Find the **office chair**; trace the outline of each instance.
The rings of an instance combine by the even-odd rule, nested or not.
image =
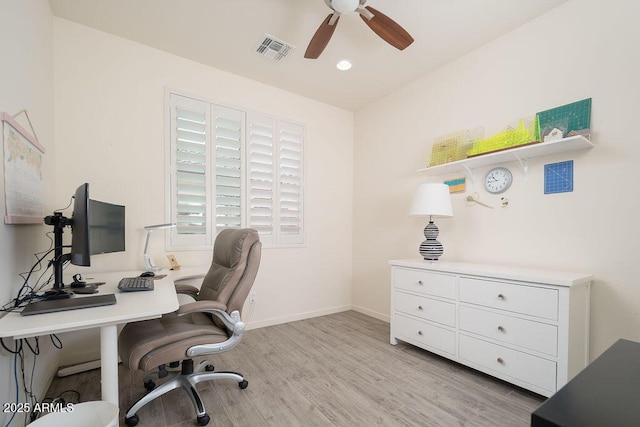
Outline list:
[[[139,409],[153,400],[176,388],[183,388],[191,399],[197,414],[197,425],[206,426],[210,421],[196,387],[199,382],[217,379],[231,379],[237,381],[241,389],[247,388],[248,382],[241,374],[234,372],[210,372],[214,368],[204,361],[194,370],[193,357],[220,353],[233,349],[242,339],[245,326],[240,316],[243,305],[253,284],[260,263],[261,245],[257,231],[252,229],[225,229],[219,233],[214,243],[212,264],[199,289],[189,285],[176,285],[176,291],[194,296],[193,302],[183,304],[176,312],[164,315],[160,318],[126,324],[119,337],[119,354],[123,364],[133,370],[149,370],[159,368],[160,377],[167,375],[166,364],[176,367],[181,360],[181,371],[156,388],[152,381],[145,381],[145,386],[149,392],[130,407],[125,416],[125,424],[130,427],[137,425],[139,418],[136,414]]]

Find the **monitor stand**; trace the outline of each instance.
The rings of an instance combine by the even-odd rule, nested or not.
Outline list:
[[[61,289],[52,289],[48,291],[46,291],[43,295],[43,300],[55,300],[69,298],[72,296],[72,293],[66,291]]]
[[[70,298],[73,294],[64,290],[63,275],[63,267],[65,263],[71,259],[71,254],[63,254],[63,232],[65,227],[71,225],[72,221],[64,216],[59,212],[54,212],[53,215],[45,217],[45,224],[54,226],[54,259],[49,263],[53,266],[54,274],[54,284],[52,289],[43,293],[43,299],[48,300],[53,300]]]

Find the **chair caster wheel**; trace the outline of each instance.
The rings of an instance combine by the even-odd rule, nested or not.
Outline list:
[[[134,427],[138,424],[139,420],[139,417],[136,415],[131,416],[133,417],[125,417],[125,424],[129,427]]]
[[[147,391],[151,391],[155,388],[156,384],[151,380],[149,380],[144,382],[144,386]]]
[[[199,426],[206,426],[210,421],[210,417],[206,414],[202,415],[204,416],[198,416],[196,421]]]
[[[238,383],[240,389],[244,389],[248,387],[248,381],[245,379]]]
[[[214,369],[215,369],[213,365],[209,364],[205,366],[205,371],[210,372],[214,371]]]

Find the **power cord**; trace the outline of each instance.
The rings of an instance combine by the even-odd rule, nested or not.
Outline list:
[[[0,337],[0,345],[5,351],[13,356],[13,375],[16,388],[15,393],[15,408],[9,420],[4,426],[7,427],[12,423],[18,413],[22,412],[29,414],[25,419],[25,426],[28,418],[31,422],[36,419],[41,411],[37,398],[33,392],[33,383],[37,357],[40,353],[39,338],[35,336],[33,344],[27,338],[14,340],[15,349],[11,349],[4,343],[4,339]],[[0,308],[0,317],[19,308],[33,299],[38,291],[52,281],[53,272],[44,283],[39,284],[45,275],[52,262],[51,260],[44,270],[42,269],[42,260],[55,250],[54,241],[51,237],[51,231],[45,235],[51,241],[49,249],[42,252],[35,253],[36,261],[30,270],[19,274],[24,281],[15,298]],[[33,361],[30,371],[30,377],[27,381],[27,374],[25,346],[33,356]],[[20,404],[20,391],[18,369],[18,360],[20,368],[22,384],[26,402]],[[51,333],[50,338],[53,346],[62,349],[62,342],[57,335]],[[32,274],[43,270],[33,286],[29,282]],[[60,395],[74,390],[67,390],[59,395],[57,403],[64,402]],[[73,202],[73,196],[69,204],[65,209],[69,208]],[[80,394],[74,391],[78,396],[79,401]],[[24,411],[18,411],[20,407]]]
[[[40,352],[38,338],[34,338],[35,344],[33,345],[26,339],[15,340],[15,350],[10,349],[0,337],[0,343],[3,349],[14,356],[14,379],[16,387],[15,404],[11,417],[5,426],[8,427],[13,421],[17,413],[25,413],[30,414],[34,404],[37,400],[33,392],[33,382],[37,356]],[[25,353],[25,343],[33,355],[33,363],[31,367],[31,373],[30,380],[27,381],[25,370],[26,366]],[[25,394],[26,402],[20,403],[20,394],[18,370],[18,359],[20,362],[20,367],[23,390]]]
[[[38,417],[43,405],[39,403],[37,398],[33,391],[33,384],[35,375],[35,369],[37,362],[37,357],[40,353],[39,338],[35,336],[33,343],[26,339],[14,340],[15,345],[15,349],[11,349],[5,343],[3,338],[0,338],[0,346],[7,352],[12,355],[14,359],[13,368],[14,381],[16,386],[15,397],[15,402],[11,417],[4,427],[8,427],[13,421],[17,413],[23,413],[27,414],[25,421],[28,419],[31,421]],[[60,349],[62,348],[62,343],[59,337],[51,333],[50,338],[53,346]],[[33,361],[30,367],[26,367],[27,361],[26,362],[27,349],[33,356]],[[20,402],[20,385],[19,380],[21,380],[25,398],[25,402]],[[73,390],[66,390],[57,397],[60,399],[63,393],[73,392],[77,393],[79,398],[79,393]],[[30,370],[30,375],[27,379],[27,371]],[[62,406],[66,405],[63,400]]]

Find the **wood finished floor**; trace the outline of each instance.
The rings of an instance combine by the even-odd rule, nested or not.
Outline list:
[[[224,380],[200,384],[198,388],[211,418],[210,426],[407,426],[529,426],[531,413],[543,402],[544,398],[404,343],[393,346],[389,344],[389,324],[353,311],[341,313],[248,331],[240,345],[230,352],[208,358],[218,369],[241,371],[249,381],[248,389],[240,390],[236,382]],[[140,426],[169,427],[195,426],[195,413],[187,396],[182,390],[175,390],[138,411]],[[46,397],[55,397],[66,390],[79,391],[81,401],[98,400],[100,392],[100,370],[95,370],[63,378],[55,378]],[[145,391],[142,385],[143,371],[131,372],[119,366],[120,408],[127,408]],[[73,403],[75,397],[71,392],[62,396]],[[122,417],[126,409],[122,409],[120,425],[124,425]]]

